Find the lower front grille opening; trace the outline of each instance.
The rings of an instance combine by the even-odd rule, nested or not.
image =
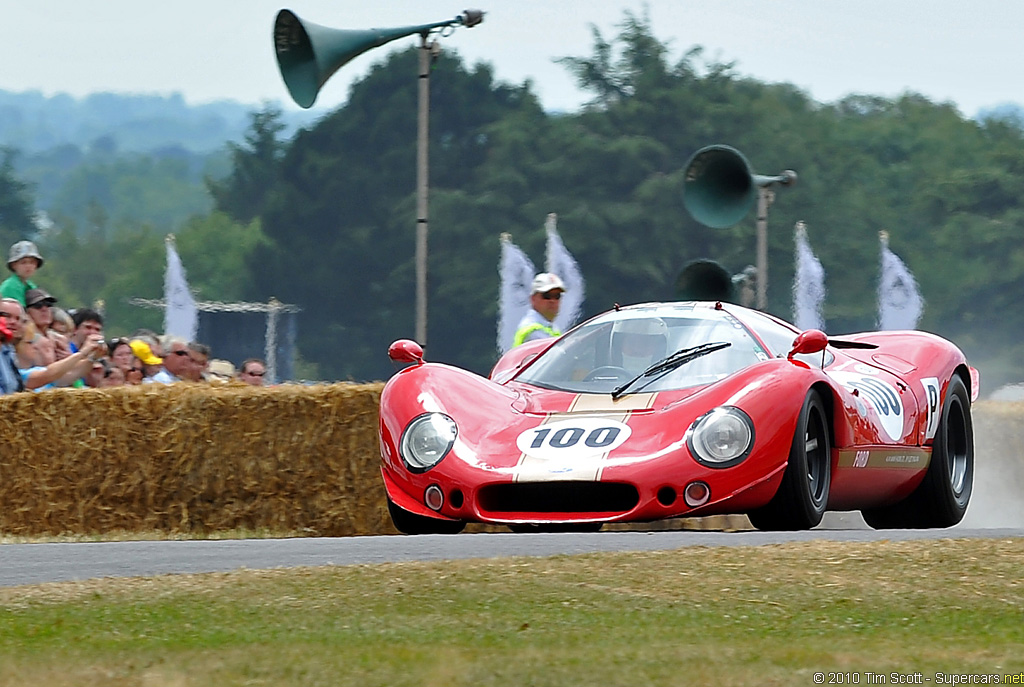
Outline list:
[[[479,490],[478,499],[481,510],[490,512],[505,513],[540,512],[545,513],[623,513],[633,509],[639,504],[639,493],[633,485],[620,483],[566,481],[562,482],[506,483],[489,485]]]
[[[670,486],[664,486],[657,491],[657,498],[659,503],[666,507],[673,505],[677,497],[675,489]]]

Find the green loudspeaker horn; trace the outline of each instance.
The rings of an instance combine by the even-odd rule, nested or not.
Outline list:
[[[716,301],[734,302],[734,284],[733,277],[717,262],[707,259],[699,259],[689,262],[678,275],[675,283],[676,297],[679,300]]]
[[[320,89],[335,71],[362,53],[402,37],[417,34],[425,37],[435,29],[454,25],[474,26],[482,21],[483,13],[477,10],[467,10],[454,19],[425,25],[386,29],[350,30],[334,29],[302,21],[292,11],[284,9],[276,17],[273,34],[276,55],[280,71],[293,100],[304,109],[313,106]]]
[[[697,151],[686,164],[683,194],[684,206],[693,218],[704,225],[714,228],[726,228],[737,224],[750,210],[756,202],[759,188],[775,184],[790,185],[796,181],[797,175],[790,169],[777,176],[764,176],[753,173],[747,160],[737,149],[724,145],[711,145]]]

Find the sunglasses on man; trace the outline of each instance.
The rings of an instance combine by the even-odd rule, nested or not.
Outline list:
[[[562,292],[549,292],[541,295],[544,300],[561,300]]]

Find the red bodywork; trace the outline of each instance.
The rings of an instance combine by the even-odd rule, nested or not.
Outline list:
[[[801,358],[774,357],[749,366],[713,384],[688,389],[628,394],[614,401],[610,394],[582,394],[546,389],[516,381],[515,377],[553,342],[528,343],[505,354],[487,379],[452,366],[419,362],[397,373],[383,388],[380,407],[380,437],[383,477],[388,497],[399,508],[421,516],[473,522],[520,524],[620,522],[744,512],[766,505],[782,480],[801,407],[810,388],[818,389],[830,415],[832,468],[828,510],[850,510],[876,507],[902,500],[921,482],[929,462],[937,414],[951,376],[960,375],[976,399],[978,379],[957,347],[937,336],[915,331],[867,333],[842,337],[843,341],[876,346],[871,348],[827,348],[829,363],[824,369]],[[732,467],[708,467],[693,458],[686,442],[687,429],[704,413],[723,405],[741,408],[756,428],[754,446],[747,459]],[[601,440],[600,423],[629,426],[628,438],[610,451],[566,460],[536,460],[521,449],[533,437],[543,438],[545,426],[591,428]],[[450,454],[426,472],[409,471],[399,454],[399,440],[410,421],[426,412],[443,412],[455,420],[459,433]],[[699,507],[687,506],[683,491],[693,482],[704,482],[711,497]],[[428,486],[438,485],[444,497],[439,511],[424,505]],[[735,307],[734,317],[744,322],[744,309]],[[415,360],[402,345],[404,360]]]

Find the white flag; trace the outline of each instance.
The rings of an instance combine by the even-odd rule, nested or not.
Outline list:
[[[563,333],[575,325],[581,315],[585,294],[585,283],[577,262],[565,247],[556,229],[557,215],[552,213],[547,216],[545,227],[547,234],[546,271],[559,276],[565,285],[565,291],[562,295],[559,311],[554,320],[555,327]]]
[[[508,351],[512,346],[516,330],[521,320],[530,308],[530,294],[535,268],[531,260],[512,242],[509,234],[504,233],[500,235],[501,251],[499,270],[500,279],[499,296],[499,315],[497,337],[497,348],[502,353]]]
[[[165,312],[164,330],[165,334],[184,338],[189,341],[194,341],[197,332],[198,324],[197,306],[188,285],[184,269],[176,249],[173,235],[168,235],[165,241],[167,252],[167,261],[164,290]]]
[[[923,311],[924,302],[920,294],[916,280],[901,259],[890,250],[888,244],[888,233],[884,231],[880,233],[881,249],[881,275],[878,294],[879,310],[879,330],[910,330],[915,329]]]
[[[822,308],[826,293],[823,267],[812,251],[807,235],[806,226],[803,222],[798,222],[795,229],[796,265],[793,288],[793,311],[794,323],[800,330],[815,329],[824,331],[824,320],[822,314]]]

